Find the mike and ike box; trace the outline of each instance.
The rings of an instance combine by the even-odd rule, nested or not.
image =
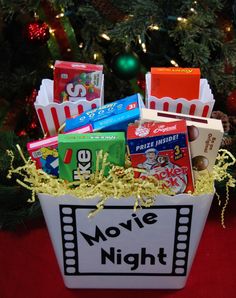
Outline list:
[[[127,137],[130,156],[132,167],[144,170],[141,172],[135,170],[135,177],[145,179],[151,175],[161,182],[162,189],[167,188],[174,192],[175,194],[193,192],[194,186],[190,159],[190,155],[188,141],[186,121],[182,120],[183,121],[174,121],[166,123],[149,122],[130,124],[128,128]]]
[[[103,153],[109,153],[106,161],[111,163],[105,167],[104,175],[107,176],[112,165],[124,166],[125,162],[125,136],[124,132],[95,132],[91,134],[63,134],[59,135],[58,140],[59,166],[59,177],[70,182],[80,180],[81,175],[86,179],[88,179],[90,175],[96,171],[97,155],[102,149]],[[101,168],[101,162],[100,160],[99,171]]]
[[[179,120],[183,119],[186,120],[188,131],[188,135],[190,147],[191,155],[192,166],[194,177],[196,178],[200,175],[209,175],[212,171],[215,164],[216,159],[218,151],[220,147],[224,132],[221,120],[210,118],[206,118],[175,113],[160,111],[149,109],[141,109],[141,121],[169,122],[175,120]]]
[[[189,100],[199,99],[200,81],[200,68],[187,68],[169,67],[165,68],[159,67],[152,67],[151,70],[151,95],[157,98],[169,97],[173,99],[182,98]]]

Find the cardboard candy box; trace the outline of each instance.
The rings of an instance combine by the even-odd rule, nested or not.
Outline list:
[[[200,175],[207,175],[212,172],[216,159],[217,154],[220,147],[224,132],[221,120],[210,118],[205,118],[167,112],[153,110],[151,109],[141,109],[141,121],[170,122],[174,120],[186,120],[188,131],[190,148],[191,152],[193,173],[196,179]]]
[[[31,157],[31,159],[35,161],[37,169],[43,169],[45,172],[54,176],[58,176],[59,167],[58,148],[58,136],[55,136],[51,137],[45,138],[41,140],[34,141],[27,143],[27,149]],[[87,133],[92,132],[92,128],[90,124],[85,126],[71,132],[69,133]]]
[[[161,67],[152,67],[151,70],[151,95],[157,98],[169,97],[173,99],[182,98],[189,100],[199,99],[200,81],[200,68],[190,68],[168,67],[167,68]]]
[[[93,131],[126,131],[129,123],[131,123],[140,118],[140,109],[145,107],[141,95],[137,93],[107,104],[92,110],[86,111],[80,115],[76,117],[65,120],[65,126],[64,131],[67,132],[71,130],[76,129],[88,124],[92,125]]]
[[[146,122],[138,125],[134,124],[129,124],[127,135],[130,157],[133,168],[140,168],[146,171],[141,173],[135,172],[135,176],[145,179],[149,176],[153,176],[158,180],[164,181],[162,185],[163,189],[167,188],[172,190],[175,194],[184,192],[188,193],[189,191],[193,192],[194,189],[191,164],[190,159],[190,153],[188,141],[188,136],[186,123],[185,119],[180,121],[174,121],[166,123]]]
[[[66,101],[70,101],[74,102],[84,100],[90,101],[94,99],[99,98],[102,90],[103,69],[102,65],[89,64],[85,63],[62,61],[56,60],[54,67],[54,101],[60,103]]]
[[[68,181],[73,181],[80,180],[79,172],[85,179],[90,177],[91,173],[96,172],[96,163],[97,153],[98,155],[101,149],[104,153],[109,152],[108,156],[107,161],[115,165],[124,166],[125,162],[125,137],[123,132],[110,132],[105,133],[77,134],[63,134],[59,135],[59,144],[58,148],[59,160],[59,168],[60,178],[64,179]],[[108,175],[110,167],[107,165],[104,169],[104,175]]]

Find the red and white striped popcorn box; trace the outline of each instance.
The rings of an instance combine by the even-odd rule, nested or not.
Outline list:
[[[145,103],[147,108],[152,109],[163,111],[167,111],[171,112],[197,116],[210,118],[214,105],[215,101],[209,85],[207,79],[200,79],[200,87],[199,98],[190,101],[184,98],[173,99],[169,97],[157,98],[155,96],[151,96],[151,74],[149,71],[146,75],[146,98]]]
[[[81,100],[76,102],[66,101],[61,103],[57,103],[53,101],[53,80],[43,79],[36,100],[34,104],[43,132],[48,136],[52,136],[57,134],[59,129],[66,119],[80,114],[85,111],[99,107],[104,104],[104,75],[102,80],[101,97],[90,101],[86,100]]]

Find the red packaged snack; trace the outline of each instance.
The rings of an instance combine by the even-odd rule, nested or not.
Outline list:
[[[56,60],[54,67],[54,101],[60,103],[66,101],[70,101],[75,102],[79,100],[86,100],[90,101],[97,98],[100,98],[102,82],[103,70],[103,66],[101,65],[88,64],[75,62],[62,61]]]
[[[163,188],[171,189],[175,194],[187,192],[194,190],[192,171],[190,159],[189,145],[188,142],[186,120],[180,120],[182,121],[177,121],[165,123],[147,122],[139,125],[135,124],[129,125],[127,135],[129,149],[132,166],[135,168],[145,169],[144,173],[135,172],[136,177],[145,178],[149,176],[153,176],[158,180],[163,180]]]
[[[165,67],[152,67],[151,70],[151,95],[157,98],[170,97],[173,99],[182,98],[189,100],[199,99],[200,79],[200,68],[187,68],[169,67],[163,68]]]

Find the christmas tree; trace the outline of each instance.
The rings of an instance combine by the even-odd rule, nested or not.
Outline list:
[[[1,53],[0,86],[0,128],[1,132],[0,143],[1,156],[0,173],[1,178],[0,187],[1,198],[0,217],[0,227],[7,227],[12,224],[40,214],[40,208],[37,203],[31,205],[27,204],[28,193],[14,182],[9,182],[6,178],[9,161],[5,153],[6,149],[14,149],[16,143],[20,142],[23,149],[28,140],[43,137],[33,105],[40,85],[43,78],[53,79],[53,67],[55,60],[77,61],[104,65],[105,83],[105,102],[109,102],[137,92],[145,94],[145,74],[154,66],[200,67],[202,77],[208,80],[216,101],[212,117],[221,119],[224,125],[225,135],[222,146],[235,153],[236,109],[236,41],[235,37],[236,15],[236,1],[222,1],[218,0],[198,1],[191,0],[181,1],[132,0],[128,1],[102,0],[36,0],[26,1],[2,0],[0,6],[0,49]]]

